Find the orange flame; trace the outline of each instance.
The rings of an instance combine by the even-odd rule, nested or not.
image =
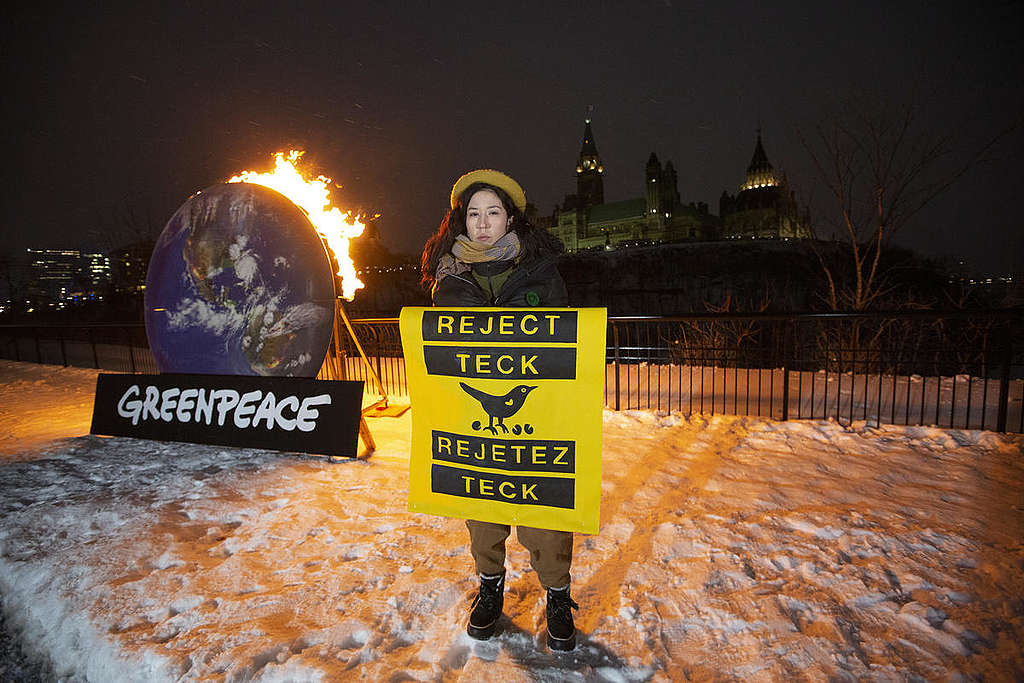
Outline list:
[[[273,172],[261,173],[254,171],[244,171],[230,178],[228,182],[244,182],[263,185],[279,192],[305,211],[309,220],[324,239],[337,261],[339,268],[337,275],[341,277],[343,297],[351,302],[356,291],[364,286],[357,276],[349,252],[349,240],[361,235],[366,226],[351,212],[343,212],[331,204],[329,186],[333,180],[323,175],[308,180],[295,165],[305,151],[291,150],[286,153],[280,152],[274,153],[275,165]]]

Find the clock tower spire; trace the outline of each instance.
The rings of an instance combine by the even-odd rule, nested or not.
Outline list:
[[[591,127],[591,119],[588,115],[585,121],[585,131],[576,170],[577,178],[577,196],[581,206],[604,204],[603,185],[603,168],[593,135]]]

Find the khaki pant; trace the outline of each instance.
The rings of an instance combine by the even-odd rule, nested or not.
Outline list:
[[[517,526],[517,536],[520,544],[530,551],[531,563],[543,588],[559,588],[569,585],[573,542],[573,536],[571,532]],[[512,528],[508,525],[467,520],[471,541],[471,550],[478,573],[492,575],[501,573],[504,569],[505,553],[505,542]]]

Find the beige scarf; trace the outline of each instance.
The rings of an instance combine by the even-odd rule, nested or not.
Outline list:
[[[520,250],[520,244],[518,236],[514,231],[509,231],[493,244],[472,241],[465,235],[459,235],[453,245],[451,253],[445,254],[440,258],[435,276],[438,281],[449,275],[463,273],[471,269],[471,264],[485,262],[512,260],[519,256]]]

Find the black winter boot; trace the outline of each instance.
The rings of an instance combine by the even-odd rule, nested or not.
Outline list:
[[[471,606],[471,612],[467,628],[468,635],[476,639],[483,640],[489,639],[494,633],[503,608],[503,593],[505,573],[492,576],[480,575],[480,589]]]
[[[571,610],[580,608],[578,604],[571,599],[568,586],[561,589],[548,589],[546,613],[547,617],[547,641],[549,649],[561,651],[572,651],[576,645],[576,633]]]

